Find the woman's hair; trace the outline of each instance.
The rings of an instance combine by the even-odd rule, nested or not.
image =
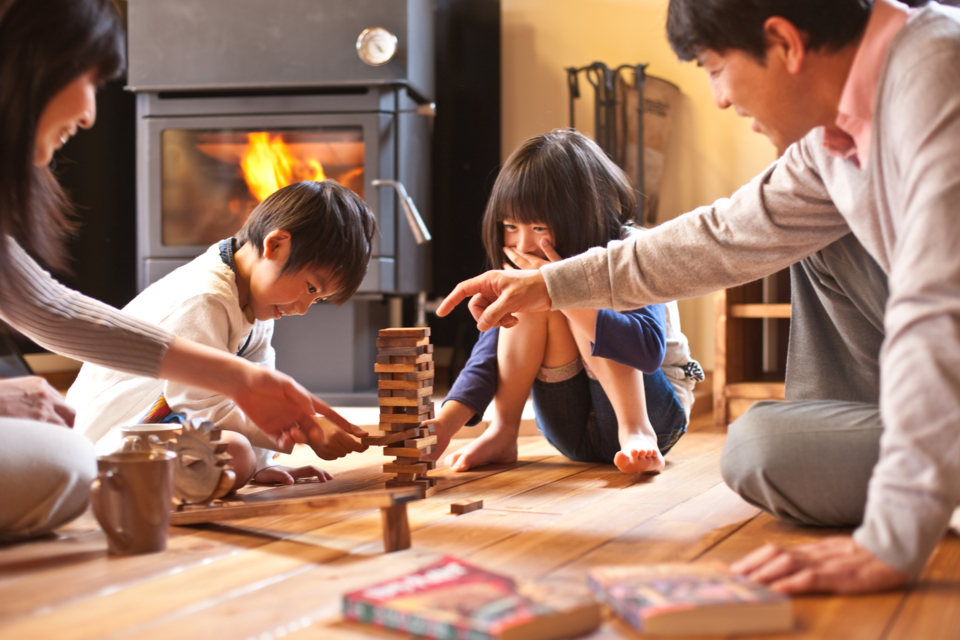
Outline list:
[[[0,0],[0,234],[9,235],[48,267],[65,271],[68,262],[63,241],[73,229],[69,202],[49,167],[36,167],[33,163],[37,126],[42,112],[55,95],[83,74],[94,71],[100,83],[115,78],[122,72],[125,64],[123,23],[113,0]],[[5,290],[9,256],[4,242],[0,242],[0,294]]]
[[[497,178],[483,217],[482,234],[484,245],[493,268],[499,268],[505,261],[503,219],[509,219],[523,224],[544,223],[553,234],[555,249],[564,259],[619,238],[622,226],[633,221],[636,210],[636,192],[621,169],[593,141],[576,131],[559,129],[527,140],[515,150],[506,161]]]
[[[303,181],[280,189],[268,197],[255,208],[237,235],[238,247],[250,243],[257,248],[258,255],[262,256],[266,235],[275,230],[288,231],[291,236],[289,257],[281,272],[298,272],[306,268],[324,270],[334,279],[339,290],[328,300],[337,306],[349,299],[359,287],[366,273],[377,225],[373,214],[357,194],[332,180],[325,180],[321,182]]]

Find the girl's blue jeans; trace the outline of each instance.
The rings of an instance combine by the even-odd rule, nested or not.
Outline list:
[[[620,449],[617,419],[613,408],[600,383],[588,377],[583,369],[575,376],[565,381],[549,383],[536,379],[532,389],[532,395],[537,427],[546,439],[565,456],[575,461],[612,463],[615,455]],[[686,431],[686,418],[684,410],[671,385],[661,370],[643,376],[647,413],[657,435],[660,452],[666,454]]]

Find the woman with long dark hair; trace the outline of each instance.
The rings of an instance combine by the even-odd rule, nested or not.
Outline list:
[[[0,0],[0,318],[51,351],[111,368],[202,387],[227,395],[262,429],[277,441],[323,439],[311,416],[324,413],[346,432],[362,433],[288,377],[220,351],[183,340],[155,326],[127,316],[113,308],[62,286],[41,267],[63,270],[67,261],[62,241],[71,231],[69,203],[49,167],[55,151],[81,128],[91,128],[96,118],[95,87],[119,75],[125,65],[123,23],[112,0]],[[70,430],[74,411],[41,379],[27,378],[0,381],[0,530],[0,541],[21,539],[43,534],[78,515],[86,507],[89,483],[97,472],[93,444]]]

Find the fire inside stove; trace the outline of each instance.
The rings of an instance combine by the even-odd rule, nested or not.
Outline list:
[[[262,131],[258,130],[165,130],[162,134],[162,239],[165,246],[208,245],[235,234],[258,203],[280,188],[299,181],[333,179],[364,197],[364,144],[360,127],[333,128]]]

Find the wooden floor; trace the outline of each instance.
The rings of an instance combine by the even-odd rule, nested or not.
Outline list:
[[[338,613],[342,593],[419,568],[443,554],[454,554],[486,567],[524,579],[559,578],[582,582],[586,568],[596,564],[676,561],[732,561],[765,541],[796,544],[834,532],[784,526],[743,502],[724,485],[719,475],[719,456],[725,433],[710,426],[711,418],[704,415],[668,456],[667,471],[656,477],[623,476],[613,466],[575,463],[562,457],[538,436],[522,438],[519,463],[460,474],[440,469],[440,492],[409,507],[414,546],[402,552],[383,555],[379,512],[326,513],[245,520],[230,526],[172,527],[169,548],[163,553],[131,557],[108,557],[104,537],[88,515],[63,530],[59,538],[0,548],[0,639],[86,639],[153,638],[165,640],[188,638],[325,640],[398,637],[392,634],[341,622]],[[960,638],[960,539],[951,535],[940,544],[920,583],[911,589],[866,597],[804,597],[795,600],[797,630],[787,638],[890,640]],[[325,466],[336,473],[335,482],[267,490],[280,497],[376,488],[386,479],[380,471],[381,451],[373,450]],[[610,618],[590,639],[637,637],[617,621]],[[483,498],[484,509],[457,517],[449,514],[450,502]]]

